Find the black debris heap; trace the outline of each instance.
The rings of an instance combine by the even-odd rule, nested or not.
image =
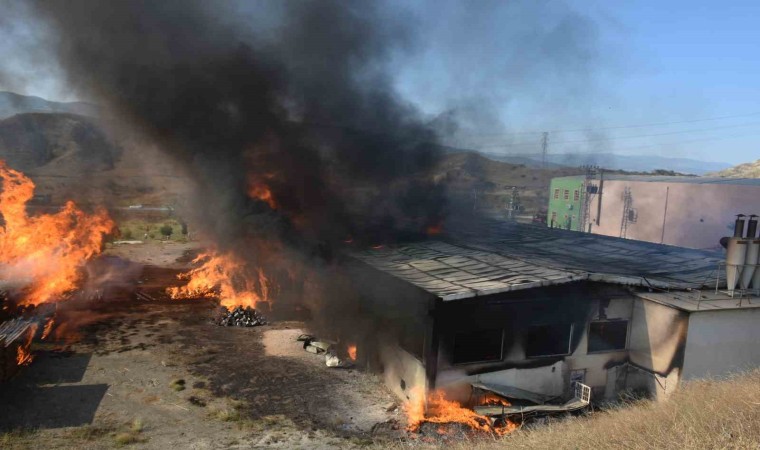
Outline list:
[[[219,326],[229,326],[250,327],[263,325],[267,324],[266,318],[254,309],[250,307],[243,308],[242,306],[238,306],[231,310],[230,310],[225,307],[220,307],[214,317],[212,321]]]

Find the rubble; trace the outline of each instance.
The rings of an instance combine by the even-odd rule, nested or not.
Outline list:
[[[325,363],[327,367],[332,367],[345,368],[354,366],[351,362],[342,358],[336,353],[335,348],[336,343],[334,342],[317,340],[315,336],[306,334],[302,334],[297,339],[298,342],[303,342],[303,349],[308,352],[319,355],[324,354],[325,356]]]
[[[226,307],[220,307],[212,320],[216,325],[223,326],[228,326],[251,327],[265,325],[267,324],[266,318],[250,306],[245,308],[238,306],[229,311]]]
[[[27,319],[14,319],[0,324],[0,381],[7,380],[17,373],[21,366],[31,361],[31,353],[29,347],[38,327],[35,321]]]

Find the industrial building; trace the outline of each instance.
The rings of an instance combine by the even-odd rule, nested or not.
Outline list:
[[[733,226],[732,217],[743,212],[760,211],[760,179],[671,176],[625,176],[602,173],[583,176],[558,177],[553,179],[550,186],[547,225],[550,227],[700,249],[718,249],[720,238],[731,233]]]
[[[444,390],[449,398],[468,403],[474,387],[490,389],[514,400],[536,405],[561,403],[571,397],[575,381],[591,387],[593,400],[613,399],[623,391],[643,391],[659,397],[670,393],[681,380],[724,374],[760,365],[760,299],[750,290],[727,293],[723,252],[697,250],[495,220],[452,227],[439,239],[354,252],[353,276],[362,287],[368,309],[383,322],[376,347],[387,385],[400,397],[407,399],[415,388]]]

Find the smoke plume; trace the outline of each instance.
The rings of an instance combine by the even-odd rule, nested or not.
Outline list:
[[[390,22],[379,5],[323,1],[296,1],[254,5],[232,2],[218,3],[199,1],[72,2],[35,2],[34,11],[52,30],[51,39],[69,83],[135,130],[154,139],[171,159],[183,165],[197,184],[196,201],[188,211],[218,245],[238,246],[240,237],[253,233],[262,236],[306,239],[311,248],[322,248],[351,237],[369,242],[382,242],[418,232],[442,220],[442,190],[427,174],[438,158],[434,133],[426,127],[415,110],[395,95],[388,72],[391,53],[404,46],[410,35],[397,16]]]

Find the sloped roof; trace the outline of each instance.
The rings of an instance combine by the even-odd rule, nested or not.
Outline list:
[[[681,289],[714,286],[719,262],[723,260],[721,252],[703,251],[604,236],[494,220],[480,220],[467,224],[450,227],[450,232],[438,239],[352,252],[353,256],[376,268],[415,285],[444,300],[454,300],[584,280],[666,289]]]

